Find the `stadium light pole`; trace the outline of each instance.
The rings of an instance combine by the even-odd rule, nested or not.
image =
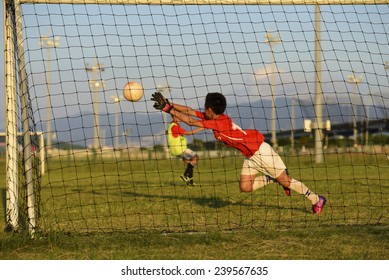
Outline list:
[[[276,36],[272,35],[274,34],[270,32],[265,34],[265,43],[268,43],[270,47],[271,51],[272,58],[271,77],[271,85],[272,107],[272,123],[271,121],[272,133],[271,141],[272,143],[273,149],[277,150],[278,146],[276,134],[276,112],[275,91],[275,67],[276,65],[274,51],[274,45],[282,42],[281,37],[278,33]]]
[[[389,70],[389,61],[385,61],[384,66],[385,70]],[[384,110],[385,114],[384,113],[385,122],[386,124],[387,118],[387,112],[388,111]],[[384,103],[383,104],[384,109],[385,107]],[[382,102],[384,102],[384,101],[382,98]]]
[[[92,72],[92,80],[89,80],[89,84],[94,94],[93,100],[94,114],[94,143],[93,145],[94,149],[98,150],[100,149],[99,134],[99,108],[98,104],[99,98],[98,93],[99,89],[104,88],[106,83],[102,80],[98,80],[98,75],[99,73],[104,71],[104,65],[100,63],[99,64],[98,60],[94,66],[89,66],[89,64],[86,64],[86,71],[88,72]]]
[[[315,120],[314,124],[315,158],[315,162],[318,164],[323,163],[324,159],[323,146],[323,113],[322,109],[323,97],[321,82],[322,78],[321,53],[321,14],[320,5],[316,5],[315,10],[315,75],[316,80],[315,83]]]
[[[291,149],[292,155],[294,154],[295,144],[295,96],[292,97],[291,106],[291,134],[290,138],[291,144]]]
[[[371,106],[372,102],[372,94],[370,91],[366,97],[366,98],[368,101],[369,102],[364,102],[365,109],[366,115],[366,120],[365,137],[365,144],[366,148],[368,148],[369,142],[369,108],[370,110],[369,106]]]
[[[347,78],[348,82],[354,84],[354,99],[352,103],[353,103],[353,130],[354,148],[358,147],[357,146],[357,133],[358,135],[357,126],[357,119],[356,106],[357,88],[358,84],[362,82],[362,77],[356,77],[355,74],[350,74],[352,75],[348,75]]]
[[[112,95],[109,97],[114,101],[116,110],[115,111],[115,138],[116,136],[115,142],[115,146],[114,148],[118,149],[119,147],[119,104],[122,100],[122,99],[116,96]]]
[[[46,36],[42,36],[44,37],[40,37],[40,46],[47,49],[47,62],[46,75],[47,97],[47,108],[46,112],[47,114],[46,119],[47,117],[46,124],[46,131],[47,137],[46,144],[47,150],[51,149],[52,147],[51,119],[52,117],[51,114],[51,62],[51,49],[56,47],[59,46],[59,38],[58,36],[52,37]]]

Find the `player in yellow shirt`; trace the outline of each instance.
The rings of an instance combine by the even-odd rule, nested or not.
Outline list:
[[[187,147],[187,141],[184,135],[192,135],[199,132],[205,128],[199,128],[192,130],[187,131],[180,126],[180,120],[176,117],[172,115],[172,121],[169,125],[167,132],[168,136],[168,144],[171,155],[182,159],[186,164],[186,169],[184,173],[180,177],[187,185],[192,186],[194,185],[193,176],[193,168],[197,165],[199,158],[197,154],[193,151]]]

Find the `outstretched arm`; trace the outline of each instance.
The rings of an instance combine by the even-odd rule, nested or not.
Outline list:
[[[192,135],[204,130],[206,128],[200,127],[197,128],[192,130],[190,130],[186,131],[185,134],[186,135]]]
[[[177,117],[179,119],[183,122],[190,126],[192,126],[203,127],[203,123],[199,120],[192,117],[196,117],[196,111],[189,107],[178,104],[176,104],[170,103],[168,99],[163,96],[160,92],[155,92],[152,96],[151,101],[155,101],[154,106],[154,108],[158,109]]]
[[[196,116],[196,111],[193,109],[187,106],[182,105],[174,103],[171,103],[171,105],[175,108],[173,109],[181,113],[191,116]]]
[[[177,117],[179,119],[186,124],[190,126],[195,126],[204,129],[204,127],[202,121],[199,120],[192,117],[192,115],[189,115],[181,112],[175,109],[175,107],[174,107],[170,110],[170,114]],[[195,113],[194,116],[196,115]]]

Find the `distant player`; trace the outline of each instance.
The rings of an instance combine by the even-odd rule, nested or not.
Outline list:
[[[273,149],[268,143],[264,142],[264,137],[258,130],[244,130],[234,123],[224,112],[227,105],[225,97],[220,93],[208,93],[205,102],[205,112],[200,112],[186,106],[170,103],[159,91],[152,95],[152,101],[155,101],[154,108],[167,112],[189,125],[212,130],[216,139],[217,139],[225,144],[238,150],[245,156],[240,178],[240,188],[242,192],[252,192],[274,181],[276,181],[284,188],[286,195],[290,196],[290,189],[304,196],[311,202],[313,213],[318,214],[322,212],[326,202],[326,198],[316,194],[301,182],[295,179],[290,176],[282,159]],[[258,173],[263,173],[265,176],[257,176]]]
[[[186,164],[186,168],[184,174],[179,177],[188,185],[191,186],[195,185],[193,178],[193,168],[197,165],[199,158],[197,154],[187,147],[187,141],[184,135],[192,135],[205,129],[203,128],[198,128],[194,130],[187,131],[180,126],[180,119],[172,115],[172,121],[169,126],[167,131],[168,137],[168,144],[171,155],[181,158]]]

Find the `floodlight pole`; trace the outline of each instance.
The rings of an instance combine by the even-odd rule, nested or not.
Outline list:
[[[321,76],[322,72],[321,65],[321,16],[320,5],[316,5],[315,16],[315,71],[316,75],[315,90],[315,119],[314,126],[315,134],[314,132],[315,150],[315,162],[319,164],[324,161],[323,146],[323,118],[322,107],[323,97],[321,85]]]
[[[50,90],[51,84],[51,48],[55,48],[55,47],[59,46],[59,37],[55,36],[52,40],[49,36],[43,36],[45,37],[40,37],[40,46],[47,49],[47,62],[46,75],[47,97],[47,110],[46,108],[47,115],[46,126],[47,142],[46,140],[47,150],[48,150],[52,148],[52,144],[51,139],[52,141],[51,124],[51,112],[52,108],[51,103],[51,94]]]
[[[115,146],[114,148],[118,149],[119,147],[119,104],[122,100],[122,99],[116,96],[112,95],[109,97],[114,101],[116,109],[115,114],[115,138],[116,136],[115,142]]]
[[[357,146],[357,136],[358,132],[357,127],[357,115],[356,111],[357,89],[358,83],[362,82],[362,77],[356,77],[355,74],[352,74],[347,77],[349,83],[353,83],[354,85],[354,99],[352,103],[353,103],[353,130],[354,148],[358,147]]]
[[[292,154],[294,154],[295,144],[295,98],[293,95],[291,103],[291,134],[290,138],[291,144],[291,150]]]
[[[270,47],[271,51],[272,58],[271,79],[271,84],[272,106],[272,119],[271,125],[272,129],[272,135],[271,139],[273,150],[277,150],[278,146],[276,134],[276,112],[275,91],[275,64],[274,45],[282,42],[281,37],[279,34],[275,36],[274,37],[272,33],[266,33],[265,36],[265,43],[268,43]]]
[[[366,148],[368,147],[369,143],[369,110],[370,102],[365,102],[367,103],[364,103],[366,114],[366,122],[365,139],[365,144]],[[369,97],[371,101],[371,92],[369,92],[368,99]]]
[[[384,68],[385,66],[385,70],[389,70],[389,60],[387,61],[385,61]],[[386,109],[385,112],[385,117],[384,115],[385,119],[385,125],[386,123],[388,114],[386,113]],[[384,105],[383,107],[385,107]],[[383,100],[382,101],[383,103]]]
[[[86,65],[86,71],[88,72],[92,72],[92,80],[89,81],[89,84],[94,94],[93,100],[94,114],[94,143],[93,145],[94,149],[98,150],[100,149],[99,134],[99,101],[98,90],[105,87],[105,84],[103,80],[98,81],[98,73],[104,71],[104,65],[100,63],[97,62],[94,66],[90,67],[89,68],[89,64]]]

